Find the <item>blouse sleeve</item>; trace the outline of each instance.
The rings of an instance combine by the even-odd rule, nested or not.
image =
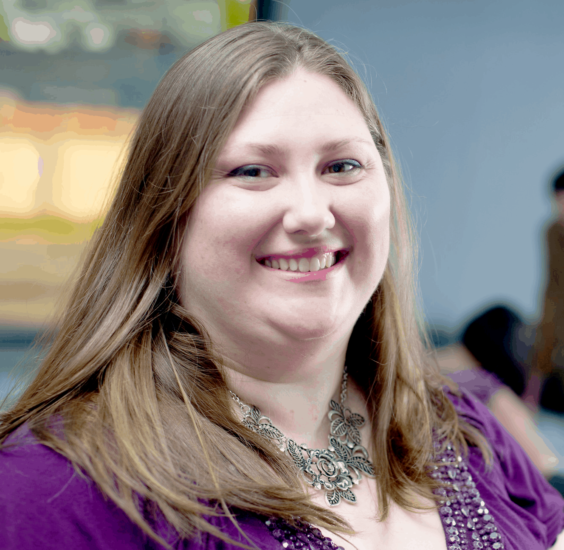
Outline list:
[[[58,550],[62,548],[77,550],[165,550],[164,546],[145,535],[109,498],[105,497],[90,478],[78,474],[66,458],[38,442],[26,429],[9,437],[9,444],[0,450],[0,550]],[[156,517],[155,529],[158,535],[167,541],[174,550],[239,550],[240,546],[222,540],[207,533],[202,533],[189,539],[179,539],[170,525]],[[242,512],[237,515],[246,535],[264,550],[279,550],[277,541],[270,534],[263,522],[256,516]],[[233,540],[249,544],[226,517],[213,517],[208,520]],[[155,521],[150,514],[147,520]]]
[[[485,406],[465,390],[461,389],[462,396],[449,395],[461,417],[479,430],[489,442],[493,453],[493,464],[491,470],[487,470],[480,452],[477,448],[470,447],[469,463],[482,497],[514,548],[541,549],[550,548],[555,542],[558,535],[564,528],[564,500],[558,491],[551,486],[519,445]]]
[[[135,550],[142,548],[149,550],[164,550],[163,546],[153,542],[112,502],[104,497],[94,483],[78,474],[68,459],[25,435],[17,444],[12,436],[11,444],[4,447],[0,452],[0,548],[8,550],[52,550],[66,548],[77,550]]]

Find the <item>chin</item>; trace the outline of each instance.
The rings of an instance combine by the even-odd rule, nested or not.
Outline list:
[[[274,325],[277,330],[293,340],[300,341],[304,341],[322,339],[334,336],[337,332],[341,332],[344,327],[349,325],[344,319],[332,319],[327,317],[323,318],[309,319],[303,317],[285,323],[278,319]]]

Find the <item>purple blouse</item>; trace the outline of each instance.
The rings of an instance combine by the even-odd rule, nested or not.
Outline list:
[[[77,474],[66,458],[34,440],[29,432],[21,429],[9,439],[20,443],[0,451],[0,548],[21,550],[42,549],[104,550],[163,549],[150,539],[111,501],[105,498],[92,481]],[[493,470],[486,472],[479,450],[472,448],[456,473],[445,470],[445,476],[469,486],[467,490],[475,503],[474,512],[481,515],[474,531],[457,530],[456,525],[472,521],[471,504],[446,502],[440,509],[448,548],[460,548],[457,538],[462,537],[462,548],[504,548],[508,550],[543,550],[551,547],[564,527],[564,501],[559,493],[551,487],[515,441],[497,421],[485,406],[463,390],[462,398],[448,394],[460,415],[484,434],[490,442],[494,453]],[[265,550],[283,550],[283,532],[276,523],[254,514],[233,510],[241,526],[258,547]],[[175,540],[166,525],[160,525],[157,531],[177,549],[202,550],[235,550],[239,548],[206,534],[187,540]],[[332,548],[328,540],[321,544],[310,542],[315,538],[310,528],[304,526],[303,532],[294,533],[294,547],[308,550],[308,541],[311,548]],[[209,519],[233,539],[246,542],[226,517]]]

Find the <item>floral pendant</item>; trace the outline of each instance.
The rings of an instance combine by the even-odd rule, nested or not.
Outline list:
[[[352,490],[353,486],[361,481],[363,473],[370,477],[374,477],[374,468],[368,457],[368,451],[361,444],[359,428],[364,425],[365,419],[360,415],[352,412],[331,399],[328,416],[331,423],[329,439],[330,446],[326,449],[310,449],[304,444],[299,445],[294,441],[285,437],[283,433],[274,426],[269,418],[262,415],[256,407],[249,407],[244,416],[243,424],[250,429],[275,443],[281,451],[287,451],[307,483],[315,488],[324,490],[327,503],[331,506],[338,505],[344,499],[355,504],[356,498]]]

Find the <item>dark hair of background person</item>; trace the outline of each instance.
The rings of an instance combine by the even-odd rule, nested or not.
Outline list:
[[[555,193],[562,191],[564,191],[564,170],[562,170],[555,176],[552,182],[552,191]]]
[[[522,395],[525,388],[527,375],[525,366],[519,362],[514,351],[514,341],[518,330],[522,323],[518,315],[510,309],[501,305],[489,309],[479,315],[470,322],[465,329],[462,336],[462,341],[465,346],[485,369],[496,374],[503,383],[509,387],[518,395]]]

